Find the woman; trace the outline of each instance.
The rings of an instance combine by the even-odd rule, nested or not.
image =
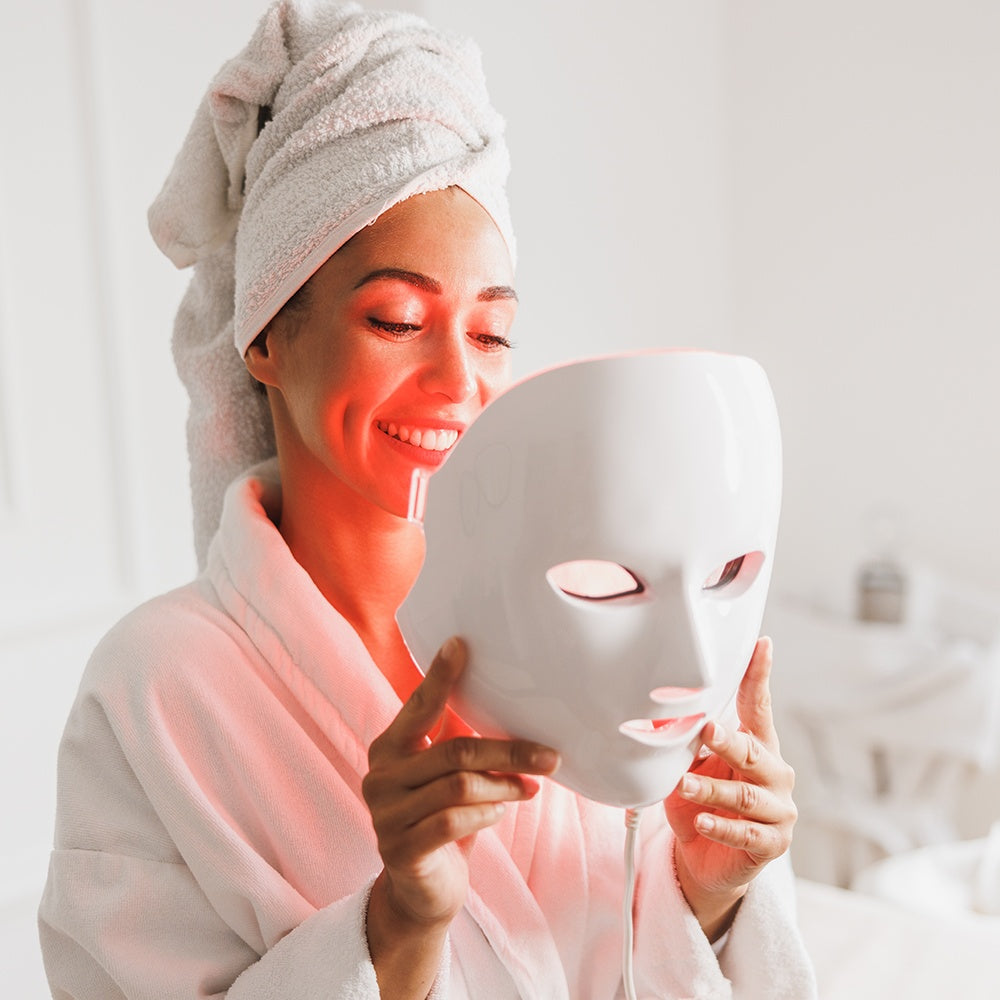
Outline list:
[[[440,466],[458,437],[509,380],[509,331],[514,319],[513,244],[502,188],[506,170],[501,124],[486,99],[473,50],[410,17],[288,2],[270,8],[250,45],[216,80],[152,215],[154,234],[178,263],[195,263],[195,278],[178,318],[174,347],[193,400],[190,438],[199,538],[213,537],[199,579],[136,610],[105,637],[88,667],[62,743],[56,844],[39,922],[53,995],[85,998],[227,996],[232,1000],[289,997],[614,997],[619,991],[622,813],[579,798],[547,779],[559,765],[554,751],[531,743],[477,739],[446,706],[464,659],[460,640],[448,641],[423,680],[402,642],[393,616],[421,566],[422,536],[405,518],[411,472]],[[811,996],[813,986],[780,871],[764,867],[787,850],[794,818],[791,771],[780,758],[766,698],[770,645],[760,642],[740,691],[741,733],[709,726],[703,737],[712,753],[645,829],[636,908],[636,970],[640,994],[660,996]],[[237,472],[220,518],[212,488]],[[268,420],[261,419],[248,373],[265,390]]]

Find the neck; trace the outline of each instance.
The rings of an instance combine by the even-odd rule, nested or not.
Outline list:
[[[296,561],[304,568],[325,598],[356,630],[374,660],[403,701],[419,680],[419,673],[407,651],[395,621],[395,613],[414,583],[423,560],[424,542],[419,526],[377,507],[340,482],[326,477],[320,489],[298,484],[292,489],[284,489],[279,529]]]

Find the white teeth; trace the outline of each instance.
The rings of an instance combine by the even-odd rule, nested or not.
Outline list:
[[[429,451],[446,451],[454,445],[459,435],[458,431],[449,429],[416,429],[394,424],[379,421],[377,425],[384,433],[399,440]]]

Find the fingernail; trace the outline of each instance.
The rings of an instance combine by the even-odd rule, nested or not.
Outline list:
[[[727,736],[725,728],[716,720],[712,725],[712,730],[710,739],[713,744],[721,744],[726,740]]]
[[[441,648],[441,656],[449,663],[454,661],[459,651],[459,643],[457,637],[453,636],[448,638]]]
[[[715,820],[711,815],[703,813],[697,816],[695,820],[695,826],[700,830],[704,832],[711,832],[715,826]]]
[[[694,795],[699,791],[700,785],[699,780],[690,774],[685,774],[681,781],[681,793],[687,795]]]
[[[557,769],[560,763],[561,759],[557,751],[545,746],[538,746],[532,750],[530,757],[531,766],[535,769],[551,773]]]

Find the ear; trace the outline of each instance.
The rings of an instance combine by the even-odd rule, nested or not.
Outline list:
[[[251,376],[265,386],[278,386],[275,360],[269,340],[272,331],[270,323],[255,339],[248,348],[244,356],[244,362]]]

